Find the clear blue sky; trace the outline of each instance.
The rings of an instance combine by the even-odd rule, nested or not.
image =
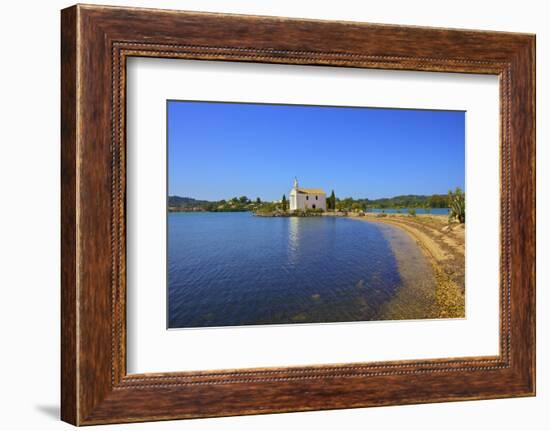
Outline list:
[[[208,200],[218,200],[245,195],[252,199],[274,200],[288,194],[295,176],[303,188],[323,188],[328,195],[333,188],[338,197],[368,198],[372,199],[407,194],[423,194],[446,193],[457,186],[464,189],[465,167],[465,112],[368,108],[324,107],[311,106],[168,101],[168,144],[169,194]]]

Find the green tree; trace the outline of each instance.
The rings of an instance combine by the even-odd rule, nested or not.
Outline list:
[[[345,209],[349,211],[352,207],[353,203],[353,198],[349,197],[348,197],[343,200],[343,205]]]
[[[261,202],[261,201],[260,197],[257,197],[256,202],[258,204],[262,203]]]
[[[283,211],[287,211],[288,207],[288,203],[286,197],[287,196],[283,194],[282,200],[281,204],[282,202],[282,207]]]
[[[239,201],[241,204],[245,204],[249,202],[249,200],[247,196],[241,196],[240,198],[239,196]]]
[[[364,205],[362,203],[358,202],[354,202],[352,205],[352,209],[355,211],[364,211]]]
[[[428,198],[428,206],[432,208],[446,208],[448,204],[448,197],[445,195],[433,195]]]
[[[336,208],[336,199],[335,194],[333,189],[329,198],[327,204],[328,209],[333,210],[337,209]]]

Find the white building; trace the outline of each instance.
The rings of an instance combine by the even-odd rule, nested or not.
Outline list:
[[[289,194],[289,206],[290,210],[319,209],[326,211],[326,193],[321,189],[311,189],[299,188],[297,179],[295,178],[293,187]]]

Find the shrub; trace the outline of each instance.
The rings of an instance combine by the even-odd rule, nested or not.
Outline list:
[[[409,210],[408,208],[408,214],[413,217],[417,216],[416,215],[416,210],[414,208],[410,208]]]
[[[461,189],[457,187],[455,192],[449,191],[448,198],[449,206],[450,210],[449,215],[449,219],[450,221],[454,219],[461,223],[465,223],[465,196]]]

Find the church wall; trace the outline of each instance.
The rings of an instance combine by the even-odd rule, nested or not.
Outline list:
[[[326,210],[326,195],[317,195],[319,200],[315,200],[315,195],[308,195],[299,193],[297,195],[297,209],[312,209],[314,204],[316,209],[321,209]],[[305,197],[309,196],[309,200]]]

